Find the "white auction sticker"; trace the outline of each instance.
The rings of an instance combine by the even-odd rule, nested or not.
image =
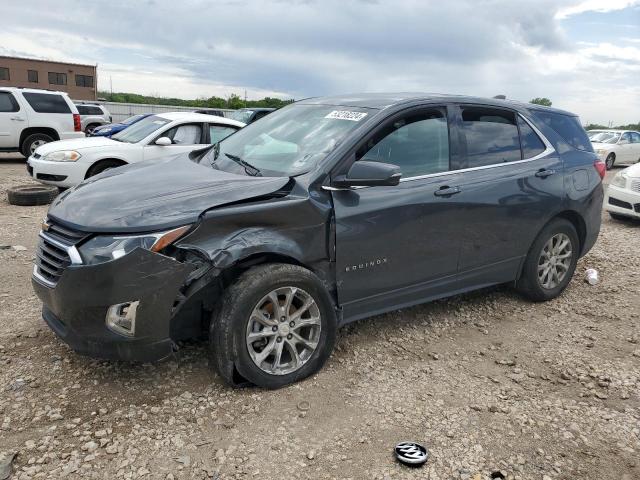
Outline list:
[[[357,122],[364,118],[368,114],[366,113],[350,111],[333,111],[324,117],[326,118],[335,119],[339,119],[353,121]]]

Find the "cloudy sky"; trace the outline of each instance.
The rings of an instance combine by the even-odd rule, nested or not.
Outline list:
[[[583,121],[618,124],[640,121],[640,0],[179,0],[94,1],[56,0],[2,0],[3,27],[0,31],[0,54],[99,64],[98,88],[109,89],[112,80],[114,90],[186,98],[247,94],[249,98],[276,96],[285,98],[365,91],[421,91],[491,96],[498,94],[525,101],[538,96],[550,97],[555,105],[579,113]]]

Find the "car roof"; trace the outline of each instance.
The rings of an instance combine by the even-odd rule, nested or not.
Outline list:
[[[54,90],[38,89],[18,87],[8,87],[0,86],[0,89],[7,90],[24,92],[31,93],[55,94],[60,94],[68,96],[68,93],[66,92]]]
[[[307,98],[296,103],[305,104],[320,104],[378,109],[382,109],[401,104],[422,101],[426,101],[435,103],[442,102],[454,102],[477,103],[499,107],[508,107],[518,109],[541,110],[575,116],[575,114],[560,109],[506,99],[487,98],[471,96],[431,93],[409,92],[393,92],[389,93],[361,93],[333,96]]]
[[[153,115],[167,119],[172,121],[181,120],[208,122],[212,122],[212,115],[192,112],[163,112],[161,113],[155,113],[151,115]],[[215,122],[238,126],[243,127],[245,124],[241,122],[224,117],[218,117],[219,120]]]
[[[603,133],[625,133],[629,132],[636,133],[640,133],[634,130],[616,129],[596,129],[592,130],[587,130],[592,132],[597,131]]]

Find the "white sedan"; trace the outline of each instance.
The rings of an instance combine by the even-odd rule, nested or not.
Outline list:
[[[619,219],[626,217],[640,219],[640,164],[636,164],[617,173],[607,189],[604,205],[605,209],[609,212],[612,218]]]
[[[603,130],[593,135],[589,135],[594,149],[600,158],[605,162],[607,170],[610,170],[614,164],[621,165],[625,164],[627,165],[637,163],[640,159],[640,133],[635,131],[613,130]]]
[[[98,174],[108,169],[145,160],[152,160],[192,151],[203,146],[216,143],[244,126],[241,122],[225,118],[188,112],[173,112],[149,116],[125,129],[112,137],[92,137],[52,142],[37,148],[27,161],[27,168],[30,175],[39,182],[65,188],[75,186],[87,178]]]

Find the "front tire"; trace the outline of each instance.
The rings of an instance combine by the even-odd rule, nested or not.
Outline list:
[[[318,371],[329,357],[334,347],[337,326],[335,312],[329,295],[320,281],[312,272],[296,265],[282,264],[267,264],[252,268],[241,275],[238,280],[226,289],[219,300],[217,310],[212,317],[210,328],[210,355],[211,361],[225,381],[234,386],[238,384],[238,375],[256,385],[271,389],[278,388],[301,380]]]
[[[20,148],[22,154],[28,159],[35,151],[39,147],[47,143],[54,141],[52,137],[48,135],[40,133],[36,133],[28,136],[25,138]]]
[[[90,167],[86,174],[85,179],[86,179],[104,172],[110,169],[116,168],[125,164],[121,161],[115,160],[101,160]]]
[[[575,271],[580,249],[580,242],[575,228],[571,222],[562,218],[557,218],[544,227],[536,238],[527,255],[521,275],[516,285],[517,290],[526,297],[535,302],[546,301],[558,297],[568,285]]]
[[[615,154],[611,153],[610,153],[605,160],[606,170],[610,170],[613,168],[615,161]]]

